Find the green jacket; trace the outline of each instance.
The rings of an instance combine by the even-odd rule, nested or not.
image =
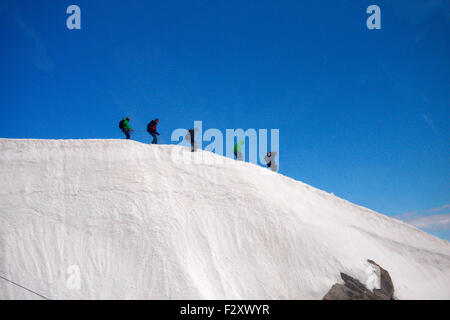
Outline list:
[[[242,145],[244,144],[244,140],[240,140],[236,145],[235,143],[234,150],[235,154],[237,152],[241,152],[242,150]]]
[[[132,129],[130,126],[129,122],[125,117],[123,120],[124,130],[127,130],[128,131]]]

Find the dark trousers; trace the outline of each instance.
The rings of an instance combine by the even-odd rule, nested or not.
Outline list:
[[[126,135],[126,139],[130,139],[130,131],[128,130],[122,130],[125,135]]]
[[[157,144],[157,137],[155,132],[149,132],[150,134],[153,138],[152,142],[150,143],[153,144]]]

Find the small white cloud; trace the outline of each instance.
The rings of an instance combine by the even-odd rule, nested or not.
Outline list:
[[[450,230],[450,213],[443,211],[448,211],[450,208],[450,204],[446,204],[439,207],[432,208],[424,210],[418,211],[409,212],[395,216],[396,218],[406,222],[419,228],[431,230]]]
[[[424,119],[426,123],[431,129],[435,134],[438,134],[437,128],[435,127],[434,123],[430,117],[425,114],[422,114],[422,116]]]
[[[450,213],[445,213],[447,214],[439,214],[428,216],[424,216],[415,218],[406,222],[419,228],[427,229],[432,230],[450,230]]]
[[[429,209],[428,212],[439,212],[450,208],[450,204],[446,204],[440,207],[434,208]]]
[[[422,114],[423,117],[426,123],[432,128],[434,128],[434,126],[433,122],[426,114]]]
[[[48,72],[52,69],[54,65],[47,53],[47,50],[44,44],[40,39],[37,34],[35,30],[27,25],[25,23],[21,17],[17,16],[16,15],[15,20],[17,24],[23,32],[31,38],[35,46],[36,51],[33,55],[33,62],[36,67],[41,71]]]

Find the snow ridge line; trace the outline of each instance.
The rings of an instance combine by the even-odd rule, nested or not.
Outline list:
[[[20,285],[20,284],[14,282],[0,275],[0,278],[15,285],[28,291],[38,296],[44,298],[42,299],[50,300],[52,300],[32,290]]]

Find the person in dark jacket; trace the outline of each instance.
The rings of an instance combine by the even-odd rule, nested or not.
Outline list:
[[[153,137],[152,144],[157,144],[157,139],[156,135],[161,135],[155,130],[157,130],[157,126],[159,122],[159,119],[157,118],[153,120],[147,125],[147,130],[152,137]]]
[[[119,127],[126,136],[126,139],[130,139],[130,132],[134,131],[130,126],[129,122],[131,118],[127,117],[123,119],[122,119],[119,124]]]
[[[269,151],[264,158],[267,164],[267,168],[269,168],[273,169],[271,170],[276,172],[278,169],[278,167],[274,159],[276,158],[277,152],[271,152]]]
[[[195,134],[198,130],[198,128],[193,128],[195,129],[189,129],[187,135],[186,133],[185,139],[190,142],[191,146],[191,151],[194,152],[197,148],[197,143],[196,143],[194,138],[195,136]]]
[[[235,158],[241,161],[242,161],[243,157],[242,154],[242,145],[246,143],[245,142],[244,140],[241,140],[235,144],[234,147],[234,154]]]

